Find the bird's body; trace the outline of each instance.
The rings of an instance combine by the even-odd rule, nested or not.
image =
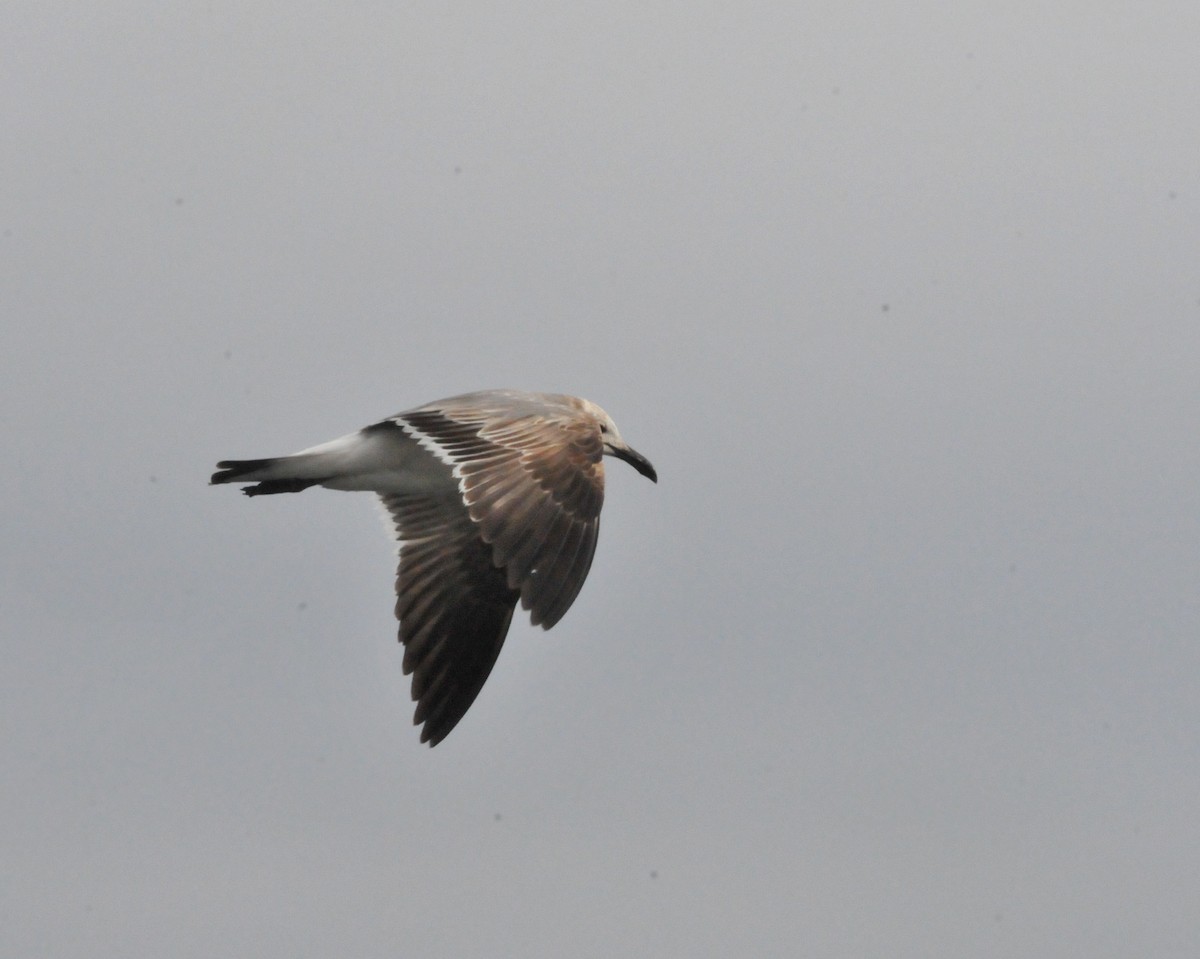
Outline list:
[[[251,496],[304,490],[310,486],[376,492],[391,516],[400,547],[396,612],[405,649],[404,673],[412,673],[417,724],[423,724],[421,739],[435,745],[451,731],[477,696],[500,651],[518,598],[535,624],[548,629],[563,616],[579,592],[594,555],[604,488],[603,454],[624,459],[653,481],[658,479],[649,461],[625,444],[610,417],[592,402],[571,396],[498,390],[448,398],[396,415],[341,438],[280,458],[220,462],[211,483],[254,483],[242,491]]]

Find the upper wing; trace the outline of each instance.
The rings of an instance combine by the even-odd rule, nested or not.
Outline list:
[[[470,406],[447,409],[428,407],[398,417],[446,462],[452,465],[470,518],[491,548],[495,565],[503,567],[507,588],[519,591],[523,607],[530,610],[533,623],[549,629],[563,616],[576,597],[589,571],[596,546],[604,487],[602,439],[595,422],[572,415],[528,415],[498,417],[495,410]]]

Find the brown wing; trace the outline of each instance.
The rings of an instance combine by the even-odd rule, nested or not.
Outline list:
[[[532,623],[548,629],[558,621],[574,601],[588,573],[596,546],[604,484],[602,440],[598,424],[591,418],[562,413],[499,418],[491,411],[454,410],[452,415],[442,410],[428,408],[404,414],[403,420],[432,440],[455,466],[470,517],[493,552],[494,563],[504,568],[506,587],[519,591],[523,606],[531,612]]]
[[[403,671],[412,675],[412,698],[417,702],[414,724],[423,724],[420,740],[436,746],[455,726],[475,700],[494,665],[507,633],[519,592],[507,586],[505,574],[493,564],[491,547],[484,543],[455,491],[453,496],[390,494],[380,496],[392,517],[402,543],[396,585],[400,639],[405,647]]]

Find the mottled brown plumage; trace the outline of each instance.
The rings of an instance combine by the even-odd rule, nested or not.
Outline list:
[[[654,467],[622,440],[613,421],[599,406],[572,396],[489,390],[439,401],[392,417],[350,435],[285,458],[220,462],[212,483],[251,482],[247,495],[298,491],[312,485],[377,492],[389,514],[400,546],[396,612],[405,649],[403,671],[410,675],[421,739],[435,745],[455,727],[480,691],[500,652],[518,599],[534,624],[549,629],[567,612],[581,588],[594,556],[604,491],[603,455],[616,455],[656,482]]]

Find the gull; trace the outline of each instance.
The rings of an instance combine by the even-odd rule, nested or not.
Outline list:
[[[655,467],[624,441],[610,415],[591,401],[566,395],[495,389],[447,398],[389,417],[346,436],[283,457],[219,462],[210,484],[254,483],[241,491],[249,496],[298,492],[315,485],[335,490],[376,492],[387,512],[399,547],[395,613],[404,649],[403,672],[411,677],[421,742],[436,745],[450,733],[476,699],[501,650],[518,598],[535,626],[551,629],[571,607],[589,571],[596,546],[604,488],[603,455],[613,455],[656,483]]]

